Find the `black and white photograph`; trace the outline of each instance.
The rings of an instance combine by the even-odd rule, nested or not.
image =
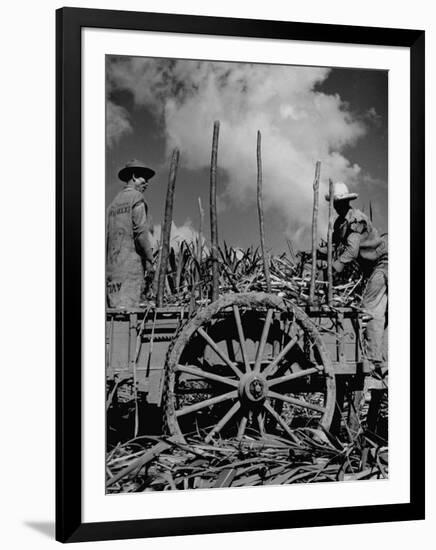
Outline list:
[[[223,548],[333,550],[345,545],[355,550],[427,550],[436,536],[436,479],[432,467],[436,458],[433,336],[436,330],[435,194],[430,147],[436,112],[432,109],[436,21],[428,1],[391,5],[377,1],[254,2],[177,0],[75,1],[73,7],[54,0],[42,3],[7,3],[3,12],[2,161],[2,361],[5,391],[2,396],[2,549],[49,550],[60,543],[103,543],[104,549],[219,550]]]
[[[106,223],[106,465],[106,494],[359,481],[389,480],[388,313],[388,187],[388,70],[347,68],[111,55],[105,57],[106,166],[105,195]]]

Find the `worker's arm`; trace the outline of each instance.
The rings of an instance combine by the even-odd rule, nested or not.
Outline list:
[[[327,257],[327,246],[321,245],[319,245],[317,249],[317,257],[318,259],[325,260]]]
[[[341,253],[339,257],[333,262],[332,266],[335,271],[339,273],[342,272],[346,264],[350,263],[358,257],[362,235],[356,232],[353,232],[348,235],[347,240]]]
[[[332,237],[332,242],[333,250],[337,255],[340,245],[341,241],[339,235],[340,227],[341,223],[339,217],[335,220]],[[321,260],[327,260],[328,250],[328,244],[326,240],[322,240],[317,249],[317,257]]]
[[[149,237],[149,233],[145,206],[144,202],[141,201],[134,206],[132,211],[133,233],[138,252],[143,259],[147,270],[151,269],[153,261],[153,253]]]

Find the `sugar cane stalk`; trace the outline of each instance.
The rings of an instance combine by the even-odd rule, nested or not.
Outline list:
[[[218,298],[219,292],[218,251],[218,239],[217,218],[216,195],[217,169],[217,163],[218,145],[220,121],[214,121],[210,175],[210,213],[211,235],[211,248],[212,270],[212,301],[214,301]]]
[[[313,184],[313,189],[314,193],[313,202],[312,231],[312,266],[309,299],[310,304],[314,304],[315,289],[317,254],[317,246],[318,224],[319,196],[319,187],[320,169],[321,165],[320,161],[316,161],[315,178]]]
[[[160,454],[170,448],[171,448],[171,444],[174,439],[169,437],[168,442],[162,440],[150,449],[144,452],[141,456],[134,460],[132,462],[106,482],[106,487],[109,487],[120,480],[128,474],[136,469],[138,469],[157,457]]]
[[[259,222],[260,236],[261,248],[267,292],[271,293],[271,284],[268,258],[265,249],[264,220],[262,193],[262,170],[261,147],[261,134],[259,130],[257,133],[257,201]]]
[[[328,223],[327,246],[327,266],[328,288],[328,304],[331,305],[333,298],[333,283],[332,260],[332,246],[333,224],[333,204],[334,196],[333,183],[331,179],[329,179],[329,214]]]
[[[156,302],[157,307],[162,307],[167,269],[172,221],[175,186],[179,159],[179,151],[177,148],[173,150],[170,168],[165,207],[164,220],[162,228],[161,243],[161,248]]]

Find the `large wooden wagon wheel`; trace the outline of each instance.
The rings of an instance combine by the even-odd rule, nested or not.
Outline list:
[[[167,357],[166,418],[168,430],[182,441],[189,435],[195,435],[207,443],[218,438],[243,437],[247,435],[272,433],[293,439],[293,429],[304,426],[329,428],[333,417],[335,402],[335,379],[331,362],[316,327],[302,310],[276,296],[264,293],[227,294],[200,311],[183,327],[169,348]]]

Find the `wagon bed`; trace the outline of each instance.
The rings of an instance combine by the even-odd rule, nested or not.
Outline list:
[[[159,307],[146,307],[127,309],[107,308],[106,341],[108,347],[107,362],[107,374],[110,379],[116,374],[120,376],[131,376],[131,362],[134,358],[129,355],[130,346],[126,346],[126,338],[129,338],[130,330],[141,325],[145,321],[141,341],[141,351],[138,361],[137,369],[141,371],[141,365],[146,357],[151,353],[153,357],[152,363],[158,368],[160,359],[163,367],[165,352],[168,344],[174,337],[181,323],[189,319],[192,315],[188,307],[178,306]],[[326,329],[323,337],[331,353],[336,375],[348,375],[369,374],[371,370],[370,364],[362,358],[360,346],[361,338],[361,313],[355,308],[348,307],[328,308],[324,306],[302,306],[307,315],[315,322]],[[336,334],[329,334],[332,329],[329,325],[340,330]],[[154,348],[150,352],[149,345],[152,340]],[[230,315],[230,312],[221,314],[221,316]],[[340,329],[341,324],[346,326]]]
[[[308,306],[301,308],[292,304],[283,310],[281,298],[264,293],[228,294],[194,312],[182,306],[148,307],[127,310],[107,309],[107,378],[109,383],[120,384],[124,381],[133,381],[135,390],[145,396],[147,404],[162,407],[162,414],[171,433],[182,436],[188,429],[187,417],[198,424],[198,417],[204,422],[205,410],[218,410],[214,417],[218,427],[204,428],[208,440],[215,436],[235,414],[257,415],[262,406],[290,436],[292,432],[280,416],[284,405],[274,408],[269,404],[283,401],[287,407],[307,408],[310,413],[307,422],[312,424],[317,413],[316,422],[329,430],[334,420],[336,408],[341,408],[346,393],[363,391],[365,377],[372,369],[362,354],[362,322],[360,313],[356,308],[344,307]],[[226,411],[219,402],[236,399],[233,407]],[[231,390],[224,394],[222,387]],[[295,333],[289,332],[291,323]]]

